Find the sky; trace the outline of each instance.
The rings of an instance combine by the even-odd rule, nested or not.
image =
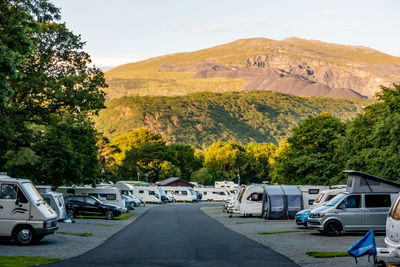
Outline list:
[[[309,0],[153,0],[49,0],[61,9],[62,20],[75,34],[79,34],[86,43],[84,50],[91,55],[93,63],[97,66],[115,66],[171,53],[188,52],[211,47],[234,41],[238,39],[261,37],[278,40],[294,36],[302,38],[349,45],[360,45],[372,48],[388,54],[400,57],[400,0],[337,0],[333,1]]]

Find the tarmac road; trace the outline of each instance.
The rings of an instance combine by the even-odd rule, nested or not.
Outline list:
[[[260,244],[230,230],[206,215],[199,208],[200,204],[182,204],[180,205],[169,205],[152,208],[133,223],[129,225],[96,248],[77,257],[47,265],[51,266],[176,266],[297,266],[296,264],[284,256]]]

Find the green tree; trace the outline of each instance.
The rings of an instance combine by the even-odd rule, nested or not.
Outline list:
[[[170,162],[168,161],[164,161],[159,164],[160,171],[159,174],[159,179],[162,180],[169,179],[167,178],[174,177],[181,177],[181,170],[176,166]]]
[[[335,177],[342,171],[342,167],[334,159],[339,137],[344,135],[346,125],[338,119],[327,113],[323,113],[315,117],[310,117],[303,122],[297,127],[293,129],[293,135],[287,139],[288,145],[285,150],[274,159],[274,175],[272,182],[291,184],[331,184]]]
[[[168,146],[168,148],[171,152],[171,156],[173,161],[176,166],[180,169],[181,173],[178,177],[188,180],[190,179],[192,173],[202,167],[202,163],[201,160],[196,157],[195,156],[195,151],[190,145],[180,144],[172,144]]]
[[[192,173],[190,180],[194,182],[196,182],[203,185],[214,185],[215,180],[214,177],[217,176],[208,169],[203,167],[203,168],[200,169]]]
[[[263,181],[270,181],[270,160],[273,156],[277,148],[274,144],[268,143],[252,143],[244,147],[248,157],[248,166],[246,174],[248,183],[249,182],[259,183]]]

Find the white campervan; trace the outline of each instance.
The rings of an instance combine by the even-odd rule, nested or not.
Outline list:
[[[175,200],[175,201],[180,202],[195,202],[197,199],[197,197],[193,189],[189,187],[177,186],[174,187],[170,186],[163,186],[164,191],[168,193],[169,192],[173,192]]]
[[[96,198],[105,204],[117,206],[121,208],[122,212],[126,212],[127,210],[125,206],[124,199],[123,201],[121,190],[115,187],[110,186],[96,187],[84,186],[86,187],[59,187],[54,191],[61,193],[65,196],[78,195],[88,196],[92,196]]]
[[[154,203],[158,204],[163,203],[161,199],[161,197],[157,188],[156,187],[142,186],[134,186],[134,190],[133,192],[135,197],[136,197],[145,203]]]
[[[24,245],[28,245],[40,240],[45,236],[49,234],[53,234],[58,228],[57,221],[57,214],[43,199],[39,192],[36,190],[31,181],[23,179],[15,179],[5,175],[0,174],[0,237],[11,237],[19,244]]]
[[[199,188],[197,188],[195,189],[201,193],[202,193],[202,200],[205,201],[226,201],[230,195],[230,193],[227,189],[223,188],[203,187]]]

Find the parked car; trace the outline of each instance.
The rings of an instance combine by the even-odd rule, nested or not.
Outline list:
[[[125,207],[129,210],[133,210],[136,206],[137,207],[141,205],[141,201],[132,197],[128,195],[123,195],[123,199],[125,203]]]
[[[64,198],[68,217],[73,218],[78,215],[95,216],[105,216],[106,220],[110,220],[121,215],[121,209],[119,206],[104,204],[99,200],[94,197],[90,196],[68,196]]]

